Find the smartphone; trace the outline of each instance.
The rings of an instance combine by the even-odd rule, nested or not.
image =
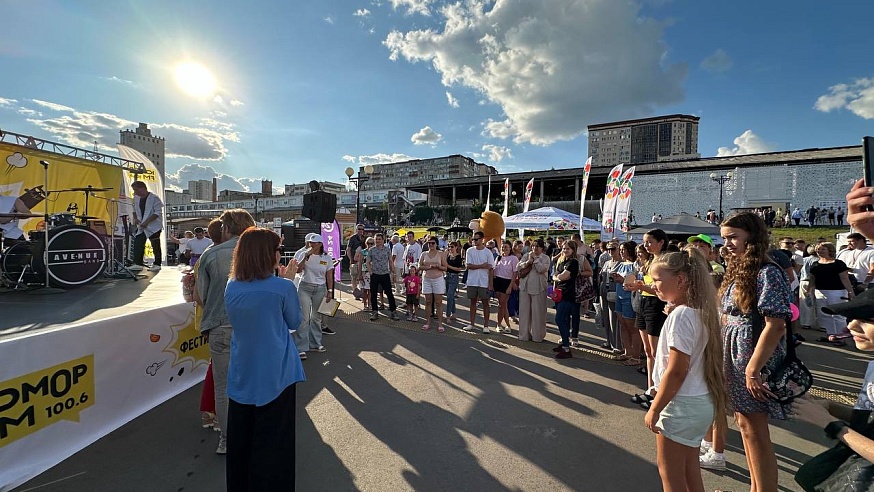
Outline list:
[[[862,138],[863,156],[864,183],[866,187],[871,187],[874,182],[874,137],[870,136],[866,136]]]

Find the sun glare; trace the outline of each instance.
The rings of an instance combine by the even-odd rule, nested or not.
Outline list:
[[[208,98],[214,94],[217,86],[216,80],[212,73],[204,66],[195,62],[183,62],[176,65],[174,72],[175,81],[178,87],[185,93],[193,97],[200,98]]]

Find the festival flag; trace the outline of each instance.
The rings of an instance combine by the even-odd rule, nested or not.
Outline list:
[[[487,196],[485,208],[485,211],[490,211],[490,202],[491,182],[491,173],[488,177],[488,183]]]
[[[618,231],[626,233],[630,230],[628,220],[630,208],[630,199],[632,191],[632,182],[635,171],[635,166],[624,171],[619,187],[619,191],[616,208],[614,223],[618,225]]]
[[[530,201],[533,190],[534,178],[531,178],[526,185],[525,189],[524,198],[523,213],[527,212],[529,211]],[[520,240],[524,240],[524,229],[519,229],[518,231]]]
[[[510,198],[509,185],[509,178],[505,178],[504,191],[505,200],[503,212],[502,216],[507,218],[508,214],[508,206]]]
[[[583,234],[584,218],[584,209],[587,189],[591,168],[592,161],[592,157],[589,157],[586,162],[584,168],[583,184],[581,191],[581,203],[579,227],[581,238]]]
[[[326,253],[330,255],[334,260],[338,260],[343,257],[344,252],[341,248],[340,237],[340,228],[338,223],[336,220],[332,223],[321,223],[321,235],[324,241],[323,245]],[[341,281],[341,268],[335,268],[335,281]]]
[[[609,172],[605,193],[602,217],[601,240],[608,241],[612,239],[614,235],[615,221],[615,213],[623,165],[619,164]]]

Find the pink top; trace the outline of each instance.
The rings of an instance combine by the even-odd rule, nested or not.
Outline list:
[[[494,276],[508,279],[512,279],[519,260],[516,256],[512,254],[508,256],[502,256],[498,258],[494,270]]]
[[[420,292],[421,277],[409,275],[404,279],[404,283],[406,287],[406,294],[416,295]]]

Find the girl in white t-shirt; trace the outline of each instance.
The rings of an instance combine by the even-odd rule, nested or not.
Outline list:
[[[714,419],[725,419],[726,399],[722,367],[723,361],[720,320],[717,308],[715,288],[706,259],[695,248],[688,248],[685,252],[663,253],[652,263],[650,271],[658,297],[673,307],[664,324],[654,359],[653,380],[657,393],[645,418],[645,425],[657,435],[657,460],[664,490],[704,491],[698,460],[700,442]]]

